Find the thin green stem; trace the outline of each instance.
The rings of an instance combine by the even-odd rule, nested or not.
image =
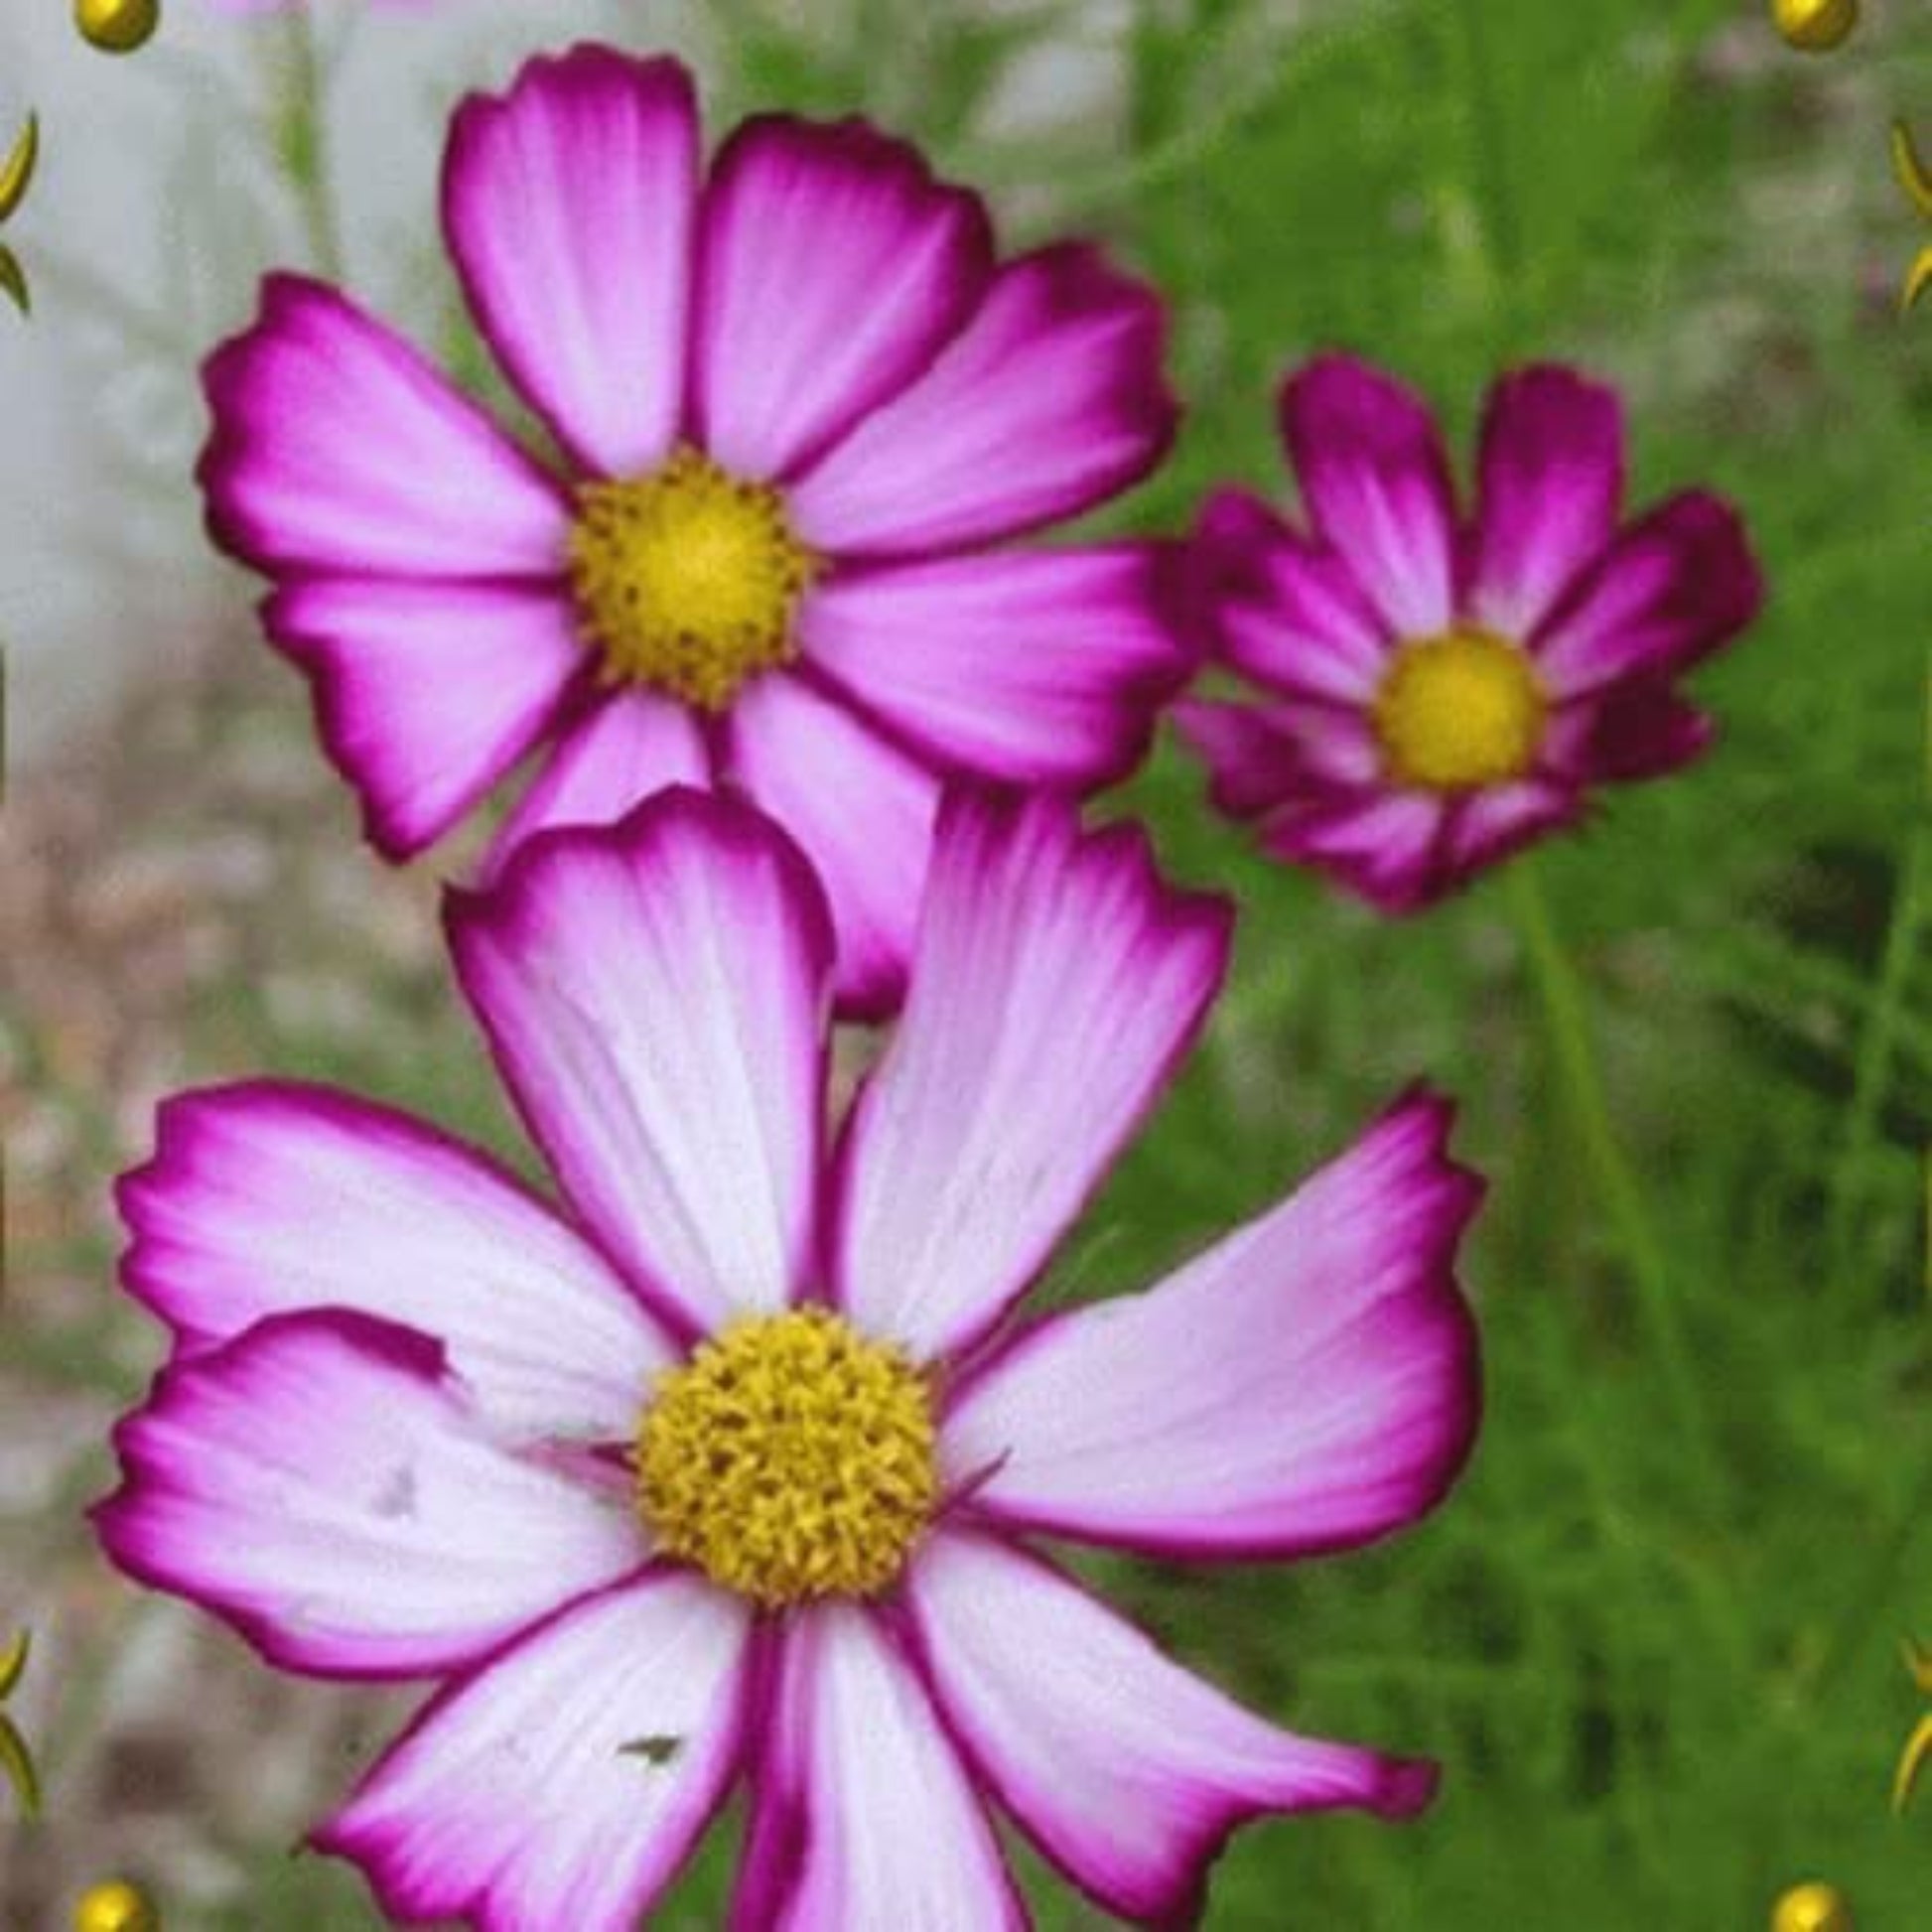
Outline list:
[[[1490,25],[1483,12],[1488,0],[1454,0],[1453,12],[1458,27],[1463,64],[1466,71],[1475,190],[1481,207],[1490,259],[1501,291],[1505,331],[1514,318],[1523,261],[1523,229],[1507,148],[1506,128],[1493,55]]]
[[[281,28],[274,78],[273,140],[277,161],[294,194],[306,235],[312,266],[321,277],[338,282],[344,279],[344,250],[331,181],[327,112],[328,73],[309,7],[294,7],[276,24]]]
[[[1857,1051],[1853,1093],[1844,1143],[1832,1176],[1829,1248],[1836,1274],[1844,1274],[1856,1210],[1865,1196],[1864,1183],[1891,1068],[1907,1018],[1907,997],[1932,897],[1926,891],[1926,874],[1932,870],[1932,837],[1921,823],[1906,846],[1891,909],[1875,989]]]
[[[1611,1119],[1580,978],[1556,930],[1531,861],[1519,858],[1507,874],[1512,910],[1540,1000],[1555,1061],[1609,1224],[1637,1292],[1638,1311],[1663,1379],[1689,1458],[1709,1504],[1723,1497],[1723,1472],[1663,1247],[1657,1236],[1641,1190],[1619,1141]]]

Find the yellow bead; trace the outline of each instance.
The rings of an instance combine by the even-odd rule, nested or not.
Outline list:
[[[73,12],[76,27],[84,39],[103,52],[123,54],[137,50],[151,38],[160,23],[160,0],[74,0]]]
[[[156,1908],[141,1890],[124,1880],[113,1880],[90,1886],[76,1904],[73,1923],[74,1932],[161,1932],[161,1921]]]
[[[1771,0],[1771,13],[1778,31],[1790,46],[1802,52],[1831,52],[1843,44],[1860,22],[1859,0]]]
[[[1854,1922],[1845,1896],[1830,1884],[1814,1881],[1800,1884],[1786,1891],[1776,1903],[1771,1922],[1771,1932],[1854,1932]]]

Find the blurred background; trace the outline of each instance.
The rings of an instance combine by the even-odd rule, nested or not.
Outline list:
[[[1184,1656],[1293,1726],[1441,1756],[1445,1795],[1420,1824],[1289,1820],[1242,1832],[1215,1875],[1211,1932],[1755,1929],[1796,1879],[1836,1880],[1865,1932],[1932,1923],[1932,1812],[1888,1814],[1891,1761],[1920,1710],[1897,1643],[1932,1631],[1932,1442],[1921,1163],[1932,1115],[1932,836],[1926,821],[1927,626],[1932,608],[1932,311],[1901,321],[1896,286],[1927,239],[1886,169],[1887,120],[1913,116],[1932,148],[1932,11],[1869,0],[1861,33],[1829,59],[1791,55],[1749,0],[1011,0],[1005,5],[834,0],[697,5],[489,0],[242,19],[173,0],[162,37],[123,62],[82,48],[58,0],[0,17],[0,146],[39,107],[43,175],[6,231],[35,287],[31,324],[0,310],[0,634],[7,641],[9,780],[0,849],[0,1093],[8,1159],[5,1304],[0,1305],[0,1637],[29,1625],[37,1648],[9,1712],[41,1755],[46,1814],[24,1825],[0,1788],[0,1925],[61,1928],[88,1879],[138,1875],[180,1932],[377,1925],[353,1870],[289,1851],[410,1704],[280,1679],[215,1625],[107,1572],[77,1512],[111,1483],[106,1428],[145,1388],[159,1341],[115,1288],[110,1176],[147,1155],[155,1097],[183,1083],[262,1071],[335,1079],[516,1154],[478,1044],[443,976],[433,902],[462,850],[392,873],[359,844],[351,802],[315,748],[301,682],[257,641],[249,586],[207,549],[190,473],[204,427],[195,368],[275,264],[321,267],[432,345],[462,345],[434,224],[435,164],[450,103],[577,33],[696,59],[713,128],[752,105],[874,114],[988,191],[1009,245],[1091,230],[1164,285],[1174,306],[1173,373],[1190,412],[1174,461],[1104,527],[1172,531],[1226,478],[1282,492],[1271,398],[1282,369],[1321,345],[1363,350],[1422,385],[1465,438],[1489,376],[1515,358],[1567,356],[1618,380],[1631,410],[1636,499],[1705,481],[1741,501],[1772,585],[1765,621],[1697,682],[1725,737],[1689,775],[1615,796],[1589,830],[1534,860],[1587,994],[1613,1117],[1642,1181],[1717,1460],[1700,1478],[1555,1066],[1505,894],[1492,881],[1424,919],[1391,925],[1257,860],[1202,807],[1198,774],[1167,746],[1111,806],[1146,814],[1175,871],[1242,896],[1236,972],[1203,1048],[1046,1286],[1049,1299],[1138,1287],[1333,1152],[1407,1079],[1426,1074],[1464,1099],[1457,1151],[1494,1182],[1468,1269],[1486,1339],[1490,1414],[1470,1476],[1424,1529],[1352,1559],[1215,1574],[1090,1565]],[[722,1832],[656,1923],[716,1926],[734,1841]],[[1044,1928],[1104,1925],[1025,1863]]]

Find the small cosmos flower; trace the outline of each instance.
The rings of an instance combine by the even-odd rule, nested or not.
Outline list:
[[[1168,614],[1166,545],[1012,548],[1006,540],[1090,508],[1151,470],[1173,435],[1160,304],[1086,245],[1057,244],[1001,264],[980,199],[935,178],[915,150],[856,119],[825,125],[769,114],[736,127],[703,173],[692,81],[681,65],[586,47],[526,65],[506,95],[473,97],[455,115],[442,182],[445,236],[478,327],[556,447],[538,462],[399,338],[330,287],[285,274],[266,281],[260,319],[211,357],[205,376],[214,424],[201,472],[216,541],[276,581],[263,613],[268,636],[311,677],[324,746],[360,795],[371,842],[398,860],[439,838],[537,746],[543,762],[496,842],[497,859],[539,827],[613,821],[660,785],[733,783],[788,828],[826,884],[840,934],[841,993],[850,1011],[879,1014],[896,1003],[942,774],[1083,792],[1130,769],[1187,664]]]
[[[358,1863],[397,1919],[463,1917],[492,1932],[630,1932],[735,1786],[750,1800],[732,1924],[743,1932],[985,1932],[1026,1922],[986,1809],[1008,1812],[1067,1876],[1114,1913],[1171,1924],[1199,1909],[1208,1863],[1249,1816],[1346,1806],[1401,1818],[1428,1802],[1434,1767],[1279,1730],[1181,1668],[1031,1545],[1036,1534],[1175,1559],[1281,1559],[1366,1544],[1430,1510],[1462,1466],[1479,1411],[1475,1332],[1452,1268],[1481,1184],[1447,1157],[1448,1105],[1413,1094],[1285,1200],[1143,1293],[1013,1326],[1008,1317],[1194,1036],[1225,966],[1226,906],[1164,888],[1136,834],[1081,835],[1070,802],[956,795],[942,809],[902,1024],[833,1138],[825,1122],[831,929],[797,847],[743,800],[673,787],[613,828],[545,833],[449,914],[460,978],[563,1199],[552,1207],[480,1155],[396,1113],[317,1087],[253,1082],[168,1101],[153,1162],[123,1180],[128,1287],[176,1331],[176,1356],[116,1437],[125,1482],[96,1512],[102,1542],[122,1569],[225,1617],[278,1666],[327,1677],[447,1680],[314,1842]]]
[[[1445,450],[1425,405],[1401,383],[1349,357],[1329,354],[1303,367],[1283,387],[1280,422],[1311,526],[1298,531],[1252,494],[1226,489],[1208,503],[1197,538],[1198,600],[1220,661],[1261,688],[1257,702],[1191,698],[1175,710],[1181,733],[1210,766],[1212,800],[1230,815],[1257,820],[1267,853],[1319,870],[1389,913],[1419,909],[1535,839],[1581,818],[1591,786],[1664,774],[1698,756],[1714,734],[1711,720],[1676,693],[1677,676],[1745,626],[1761,605],[1760,579],[1735,512],[1710,492],[1689,490],[1620,525],[1624,436],[1614,392],[1562,366],[1520,368],[1491,389],[1481,436],[1473,516],[1459,519]]]

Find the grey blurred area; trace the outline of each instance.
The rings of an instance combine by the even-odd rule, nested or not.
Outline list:
[[[297,53],[289,17],[227,14],[212,0],[166,0],[162,33],[137,55],[113,60],[89,49],[74,32],[66,0],[7,0],[0,12],[0,151],[35,110],[43,128],[39,178],[7,232],[34,285],[34,319],[0,313],[0,632],[7,650],[10,752],[15,771],[42,765],[147,677],[192,671],[217,637],[247,623],[247,584],[215,557],[202,535],[192,467],[205,427],[196,371],[208,346],[247,319],[260,273],[275,266],[319,267],[313,220],[275,164],[275,114]],[[882,10],[853,0],[707,7],[657,0],[431,0],[405,6],[327,0],[310,16],[325,82],[323,177],[345,280],[380,313],[427,334],[448,291],[434,229],[436,168],[448,106],[472,86],[500,84],[528,51],[588,35],[680,52],[729,88],[736,36],[791,32],[822,46],[856,46]],[[1104,113],[1126,0],[1053,9],[1066,23],[984,103],[983,138],[998,142]],[[895,79],[917,74],[921,41],[967,19],[1014,13],[1012,0],[888,8],[894,29],[864,62],[882,100],[850,102],[891,113]]]

